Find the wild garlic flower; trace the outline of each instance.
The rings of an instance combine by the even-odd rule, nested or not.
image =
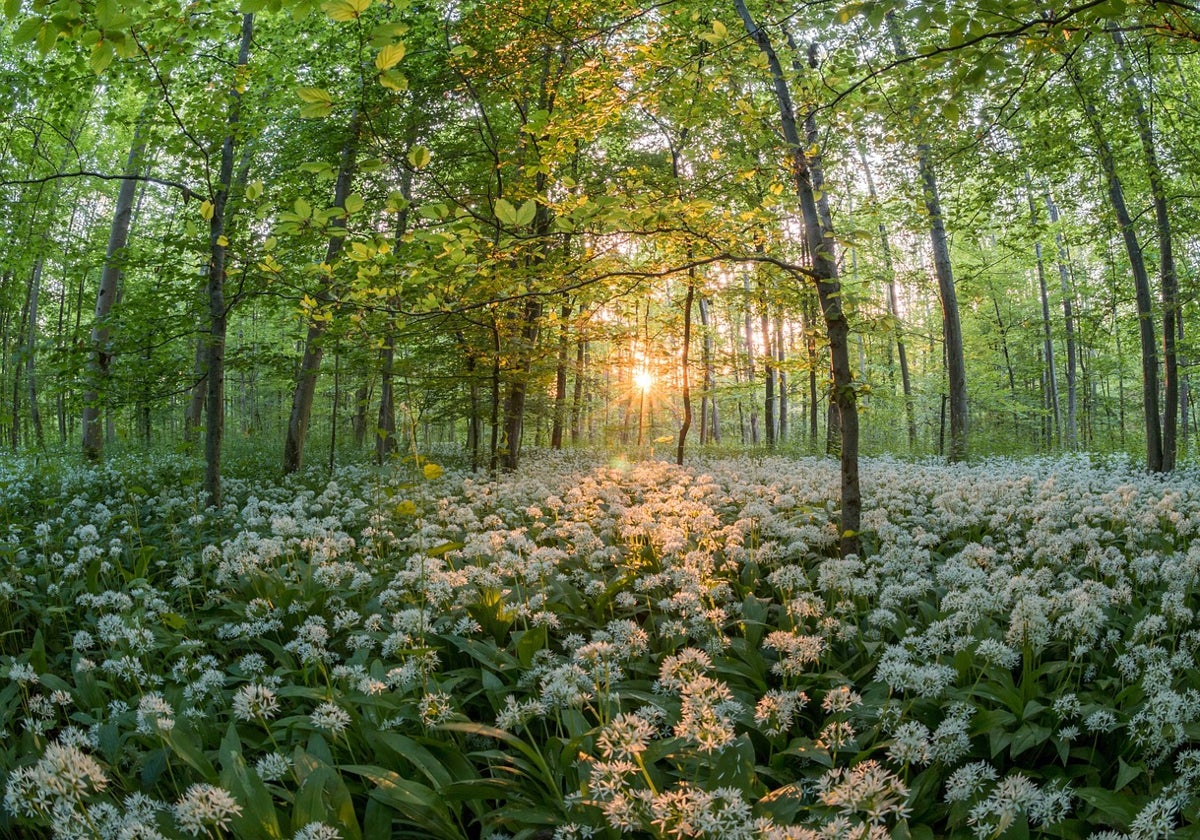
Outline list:
[[[177,824],[181,830],[193,836],[209,833],[210,828],[224,830],[228,829],[230,821],[241,813],[242,808],[231,794],[223,788],[203,783],[197,783],[192,785],[174,805],[172,809]]]
[[[241,686],[234,694],[231,705],[234,716],[241,721],[269,720],[279,712],[279,702],[274,691],[261,684],[253,683]]]
[[[656,733],[653,725],[643,717],[630,713],[622,713],[607,725],[597,738],[597,747],[604,759],[632,759],[644,752]]]
[[[332,701],[327,701],[318,705],[310,716],[310,721],[314,727],[324,730],[335,736],[343,732],[351,724],[351,717],[349,713]]]

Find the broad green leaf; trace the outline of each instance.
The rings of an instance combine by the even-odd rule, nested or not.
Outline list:
[[[422,146],[416,146],[408,153],[408,161],[414,169],[420,169],[427,165],[431,159],[431,154],[429,150]]]
[[[312,87],[301,87],[296,90],[297,96],[305,103],[316,103],[331,104],[333,101],[331,95],[324,89]]]
[[[49,53],[54,47],[57,41],[58,35],[58,28],[51,23],[48,22],[43,24],[38,33],[37,40],[37,45],[38,49],[43,55]]]
[[[200,205],[200,214],[203,219],[210,222],[215,212],[215,208],[212,202],[207,200],[203,200]]]
[[[89,57],[89,66],[94,73],[98,75],[104,72],[111,63],[115,55],[114,49],[111,43],[106,40],[100,40],[93,48]]]
[[[364,206],[364,200],[360,194],[356,193],[351,193],[346,199],[343,206],[348,214],[359,212]]]
[[[503,198],[500,198],[495,201],[494,210],[496,218],[504,225],[512,227],[517,226],[517,212],[513,205],[507,200]]]
[[[296,215],[302,218],[309,218],[312,214],[312,209],[311,204],[302,198],[297,198],[293,205],[293,210]]]
[[[726,25],[719,20],[712,20],[712,28],[714,33],[719,39],[723,39],[727,36],[728,32]]]
[[[401,42],[386,46],[378,53],[375,59],[375,65],[379,71],[385,71],[392,68],[404,58],[406,51],[405,43]]]
[[[255,201],[262,196],[264,189],[263,181],[254,181],[247,185],[246,192],[246,198],[251,201]]]
[[[529,199],[523,203],[516,213],[516,217],[515,222],[517,226],[524,226],[530,224],[536,215],[537,205],[535,199]]]
[[[358,19],[371,5],[372,0],[329,0],[321,5],[321,9],[332,19],[339,22],[347,22]]]
[[[19,14],[21,5],[21,0],[5,0],[5,13],[8,18],[14,18]]]
[[[407,77],[398,71],[393,69],[380,73],[378,78],[381,85],[389,90],[398,91],[403,91],[407,90],[409,85]]]
[[[42,26],[42,22],[40,18],[33,17],[27,19],[20,24],[12,34],[13,44],[20,44],[29,42],[35,39],[40,31]]]

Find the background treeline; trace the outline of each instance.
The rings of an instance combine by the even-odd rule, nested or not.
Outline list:
[[[733,445],[838,450],[841,414],[857,403],[864,450],[962,456],[1081,449],[1144,451],[1150,469],[1171,469],[1198,431],[1189,377],[1197,355],[1199,14],[1185,4],[1105,1],[1050,8],[1035,2],[935,3],[573,2],[422,2],[250,0],[183,5],[155,0],[8,0],[0,41],[0,76],[10,104],[0,123],[0,386],[0,426],[9,449],[82,447],[93,458],[116,441],[207,447],[210,491],[219,496],[220,449],[230,436],[275,442],[287,471],[344,445],[386,457],[429,442],[457,442],[478,467],[516,467],[522,445],[650,444]],[[831,376],[830,337],[844,318],[850,385]],[[827,244],[805,238],[805,184]]]

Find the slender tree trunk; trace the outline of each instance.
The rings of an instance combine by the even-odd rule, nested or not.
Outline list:
[[[743,274],[743,287],[745,294],[743,309],[743,338],[746,362],[745,381],[749,392],[751,396],[749,418],[749,441],[752,446],[757,446],[760,440],[758,419],[757,402],[753,397],[757,377],[753,344],[753,319],[751,309],[751,295],[749,277]]]
[[[950,444],[947,456],[951,462],[964,460],[968,453],[968,412],[965,359],[959,309],[937,180],[930,143],[923,141],[917,144],[918,170],[923,189],[923,198],[929,225],[935,272],[937,277],[943,313],[943,330],[947,368]],[[888,12],[887,18],[897,59],[908,56],[893,12]]]
[[[572,403],[571,430],[570,437],[572,444],[576,444],[580,441],[582,433],[584,380],[586,352],[586,340],[581,336],[576,339],[576,353],[573,388]]]
[[[313,319],[308,326],[304,351],[297,377],[285,442],[283,465],[285,474],[295,472],[302,468],[305,443],[312,412],[317,380],[323,354],[327,322]],[[344,208],[355,172],[362,121],[362,113],[356,112],[351,121],[346,140],[341,150],[339,170],[335,186],[334,206]],[[332,265],[342,251],[344,236],[332,234],[327,243],[324,263]],[[331,303],[330,289],[322,287],[315,298],[322,303]],[[345,216],[333,219],[331,226],[345,230]]]
[[[1071,67],[1071,75],[1093,133],[1102,171],[1105,177],[1109,201],[1122,236],[1133,276],[1138,314],[1142,361],[1143,403],[1146,433],[1147,469],[1152,472],[1160,472],[1165,470],[1162,430],[1159,417],[1158,366],[1149,277],[1132,218],[1125,203],[1123,186],[1117,171],[1115,157],[1099,116],[1090,98],[1084,92],[1077,72]]]
[[[1044,193],[1050,222],[1055,231],[1057,257],[1056,261],[1059,275],[1064,317],[1064,324],[1067,365],[1067,391],[1066,442],[1067,448],[1074,449],[1078,444],[1077,419],[1077,354],[1073,305],[1073,295],[1070,282],[1069,263],[1065,242],[1058,224],[1059,216],[1057,207],[1048,189]]]
[[[41,279],[44,261],[40,256],[36,262],[30,282],[29,299],[29,320],[26,349],[26,385],[29,402],[30,421],[33,428],[37,447],[42,450],[45,446],[44,433],[38,402],[38,394],[36,380],[36,356],[38,333],[38,316]]]
[[[556,383],[553,421],[551,435],[551,449],[561,450],[563,445],[564,429],[566,421],[567,373],[569,344],[569,322],[572,306],[569,302],[563,304],[560,310],[560,329],[558,353],[556,368]]]
[[[1169,472],[1175,468],[1177,452],[1178,420],[1180,409],[1179,374],[1177,355],[1179,319],[1177,314],[1180,307],[1178,281],[1173,252],[1170,213],[1162,169],[1159,163],[1152,124],[1140,91],[1125,59],[1126,45],[1120,29],[1112,28],[1111,33],[1118,46],[1118,54],[1125,77],[1126,92],[1133,105],[1155,212],[1157,238],[1159,253],[1161,298],[1163,307],[1163,397],[1161,470]]]
[[[380,399],[375,442],[375,462],[382,465],[396,449],[396,423],[394,387],[395,348],[396,340],[396,320],[393,312],[389,312],[385,322],[385,332],[380,353],[381,382],[380,387]],[[407,235],[412,203],[412,171],[406,169],[401,176],[401,194],[406,202],[398,216],[395,238],[395,249],[399,251]],[[394,296],[390,301],[392,309],[398,308],[400,301]]]
[[[887,298],[888,312],[892,322],[900,371],[909,449],[914,450],[916,446],[916,431],[915,410],[902,321],[900,317],[894,265],[887,225],[881,220],[878,225],[880,243],[887,283]],[[865,144],[859,135],[856,142],[868,189],[868,195],[873,203],[879,202],[873,174],[868,162]]]
[[[226,273],[225,215],[234,173],[234,149],[238,133],[241,104],[241,94],[236,83],[230,90],[228,132],[222,145],[219,179],[213,198],[213,214],[210,220],[210,258],[207,287],[210,334],[207,350],[206,369],[206,396],[205,473],[204,486],[210,506],[219,507],[222,501],[221,478],[221,452],[225,422],[224,409],[225,351],[228,313],[224,293]],[[238,58],[238,68],[246,68],[254,30],[254,14],[244,14],[242,20],[241,40]]]
[[[691,268],[688,273],[688,278],[684,306],[684,319],[681,356],[681,378],[683,409],[683,420],[679,432],[676,459],[678,465],[683,465],[686,440],[692,421],[692,405],[690,389],[690,369],[689,356],[692,322],[692,311],[695,294],[695,269]]]
[[[783,314],[782,306],[776,311],[775,326],[775,342],[777,366],[778,390],[778,441],[781,445],[786,442],[788,433],[788,383],[785,365],[786,361],[786,348],[784,343]]]
[[[771,73],[785,140],[789,148],[791,166],[802,213],[806,238],[812,258],[812,276],[825,320],[830,346],[834,383],[834,400],[839,409],[842,443],[840,464],[841,496],[840,553],[844,557],[860,551],[861,496],[858,465],[858,421],[856,399],[848,347],[849,326],[842,308],[841,286],[838,277],[835,240],[826,196],[821,191],[823,180],[820,155],[806,151],[817,147],[819,139],[814,111],[810,108],[805,117],[806,142],[801,141],[786,76],[768,35],[755,23],[743,0],[735,0],[736,9],[748,33],[766,57]],[[810,50],[809,63],[815,62],[815,52]]]
[[[12,352],[12,389],[10,407],[9,428],[10,448],[15,455],[20,449],[21,426],[20,420],[21,416],[20,406],[22,399],[22,371],[25,361],[30,305],[33,285],[28,283],[14,340],[14,348]]]
[[[707,442],[720,443],[720,429],[718,408],[715,391],[715,366],[714,357],[715,353],[712,326],[710,322],[708,301],[702,294],[697,301],[703,333],[702,349],[704,372],[704,392],[702,397],[701,420],[701,445]]]
[[[760,324],[763,343],[763,363],[765,371],[764,410],[764,419],[765,441],[768,449],[775,449],[777,432],[775,415],[776,403],[775,391],[776,383],[776,366],[774,362],[774,351],[771,339],[771,333],[766,299],[764,295],[760,302],[762,308],[760,314]]]
[[[1027,171],[1026,178],[1028,202],[1035,239],[1034,246],[1042,312],[1043,332],[1043,347],[1046,366],[1047,390],[1049,406],[1053,423],[1054,442],[1058,447],[1062,444],[1060,407],[1058,396],[1058,386],[1047,283],[1042,246],[1037,234],[1037,204],[1033,192],[1032,180]]]
[[[499,437],[500,431],[501,375],[501,339],[496,315],[492,312],[490,323],[492,342],[492,359],[490,405],[490,438],[489,471],[494,477],[498,472],[500,463]]]
[[[82,451],[89,460],[99,460],[103,452],[102,408],[106,393],[111,361],[109,315],[117,294],[129,233],[138,182],[133,177],[121,181],[112,222],[95,306],[83,400],[82,423],[83,428]],[[137,176],[146,150],[148,127],[158,96],[153,94],[145,102],[136,125],[124,172],[129,176]]]

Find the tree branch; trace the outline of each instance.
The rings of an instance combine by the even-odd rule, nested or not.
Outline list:
[[[84,170],[56,173],[38,178],[7,180],[0,181],[0,187],[10,186],[42,184],[55,180],[67,178],[86,177],[104,180],[137,181],[157,184],[181,190],[185,203],[190,199],[207,200],[204,195],[196,192],[186,185],[181,183],[146,175],[124,174],[107,174]]]

